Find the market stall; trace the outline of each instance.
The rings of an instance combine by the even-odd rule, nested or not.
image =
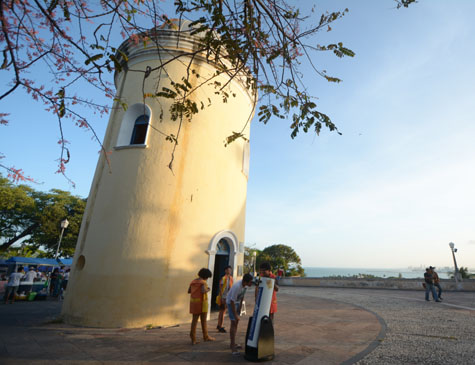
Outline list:
[[[12,272],[16,272],[19,267],[23,266],[26,273],[30,267],[34,266],[41,275],[34,281],[32,289],[33,292],[39,292],[45,286],[47,279],[49,273],[56,267],[64,266],[63,264],[53,259],[43,258],[21,257],[16,257],[16,256],[4,261],[4,265],[7,265],[7,270],[5,276],[0,283],[0,293],[4,292],[8,277]],[[18,293],[21,293],[25,291],[26,286],[20,284],[18,289]]]

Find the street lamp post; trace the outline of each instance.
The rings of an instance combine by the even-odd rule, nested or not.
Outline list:
[[[256,260],[257,252],[255,251],[253,251],[253,275],[255,278],[256,274]]]
[[[61,221],[61,232],[59,238],[59,239],[55,256],[55,260],[57,260],[61,243],[64,231],[68,226],[69,225],[69,221],[66,219],[65,219]]]
[[[450,241],[449,246],[451,249],[452,254],[454,263],[455,271],[454,276],[456,284],[457,283],[460,281],[462,281],[457,264],[455,256],[455,252],[457,252],[457,248],[456,250],[455,245],[452,241],[451,243]]]

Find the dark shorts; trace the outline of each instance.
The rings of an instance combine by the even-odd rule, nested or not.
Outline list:
[[[17,293],[19,286],[7,286],[6,288],[5,297],[5,301],[12,292],[13,294],[13,298],[11,299],[14,299]]]

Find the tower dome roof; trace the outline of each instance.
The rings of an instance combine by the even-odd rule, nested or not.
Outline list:
[[[130,60],[140,56],[152,53],[156,56],[158,51],[163,53],[178,52],[193,52],[199,50],[200,44],[200,40],[206,35],[206,31],[197,31],[200,27],[199,23],[184,19],[171,19],[158,26],[141,33],[132,35],[121,44],[115,55],[117,61],[120,67],[116,67],[114,78],[117,83],[118,74],[124,69],[128,69],[130,65]],[[215,37],[220,37],[216,33]]]

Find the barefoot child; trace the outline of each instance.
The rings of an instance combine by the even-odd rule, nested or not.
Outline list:
[[[204,341],[212,341],[216,340],[208,335],[207,324],[208,301],[207,294],[210,290],[207,285],[206,280],[212,277],[211,271],[203,267],[199,272],[197,278],[191,282],[188,291],[190,295],[190,312],[192,315],[192,319],[190,335],[191,339],[193,345],[198,343],[196,339],[196,331],[198,319],[200,318]]]
[[[228,294],[226,299],[226,303],[228,308],[228,314],[231,321],[230,333],[230,337],[231,343],[230,345],[233,355],[238,355],[239,346],[237,345],[235,340],[240,316],[241,307],[247,288],[252,285],[252,276],[249,274],[245,274],[242,280],[237,281],[232,287]]]

